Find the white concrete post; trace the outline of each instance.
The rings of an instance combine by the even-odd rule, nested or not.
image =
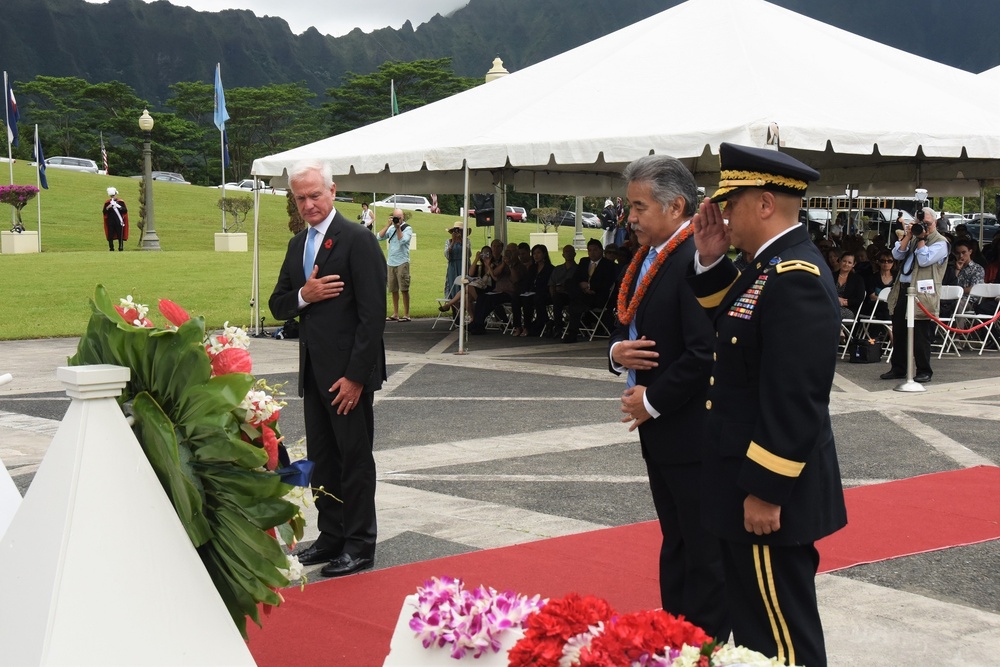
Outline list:
[[[251,665],[255,663],[116,401],[129,377],[129,369],[110,365],[60,367],[56,373],[73,400],[21,504],[0,544],[0,665]]]

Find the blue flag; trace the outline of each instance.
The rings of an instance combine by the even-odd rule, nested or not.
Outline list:
[[[226,109],[224,92],[221,80],[221,65],[217,63],[215,75],[214,123],[220,132],[225,130],[225,123],[230,117]]]
[[[19,118],[19,114],[15,97],[6,72],[4,74],[6,109],[6,118],[8,143],[16,148],[19,144],[17,124]]]
[[[36,124],[35,128],[34,151],[33,157],[37,164],[39,183],[43,189],[48,189],[46,174],[46,167],[45,160],[38,132],[38,128]]]

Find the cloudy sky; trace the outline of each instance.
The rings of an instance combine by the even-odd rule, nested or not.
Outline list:
[[[236,2],[221,0],[169,0],[172,4],[191,7],[198,10],[214,12],[234,8],[251,10],[258,16],[276,16],[285,19],[294,33],[300,34],[313,25],[322,33],[338,36],[346,33],[357,27],[367,32],[388,26],[398,28],[408,19],[415,26],[428,20],[438,13],[444,15],[467,4],[468,0],[288,0],[282,3],[271,0],[243,0]]]

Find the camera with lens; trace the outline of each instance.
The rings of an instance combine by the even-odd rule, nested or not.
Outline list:
[[[394,216],[392,218],[393,223],[397,225],[401,223],[403,218]]]
[[[927,231],[923,223],[924,217],[924,212],[923,208],[918,208],[915,212],[915,222],[911,225],[910,230],[912,236],[917,237],[923,234]]]

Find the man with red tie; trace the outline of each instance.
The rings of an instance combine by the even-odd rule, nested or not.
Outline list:
[[[334,209],[335,186],[328,167],[318,161],[296,165],[288,175],[297,209],[309,226],[291,239],[268,306],[278,321],[299,317],[299,395],[303,397],[308,459],[314,463],[311,486],[324,488],[317,499],[319,538],[297,556],[303,565],[326,563],[320,573],[326,577],[343,576],[374,566],[376,538],[373,392],[380,388],[385,376],[384,333],[386,262],[376,239],[363,225],[354,224]]]

